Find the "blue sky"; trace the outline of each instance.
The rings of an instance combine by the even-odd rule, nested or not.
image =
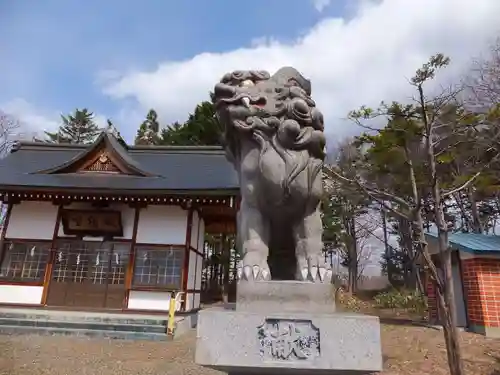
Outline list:
[[[100,123],[110,117],[129,143],[149,108],[156,108],[163,125],[184,120],[200,101],[207,99],[208,93],[224,73],[237,69],[265,69],[271,72],[285,65],[295,66],[312,81],[312,96],[325,116],[325,129],[329,141],[338,141],[361,130],[345,119],[347,112],[362,105],[375,106],[382,101],[408,101],[414,94],[407,80],[432,55],[439,52],[451,57],[452,63],[443,76],[439,74],[436,84],[455,83],[468,73],[473,59],[483,53],[500,34],[500,0],[255,0],[246,2],[235,0],[86,0],[0,0],[0,109],[20,119],[26,138],[46,130],[54,130],[60,123],[60,115],[85,107],[95,112]]]
[[[94,111],[99,121],[110,117],[129,142],[149,108],[156,108],[163,125],[185,120],[196,104],[205,99],[219,78],[229,70],[254,68],[272,71],[284,65],[293,65],[313,81],[313,97],[325,115],[327,133],[336,140],[360,130],[345,121],[346,112],[362,105],[376,105],[382,100],[404,100],[413,95],[406,80],[431,55],[441,51],[452,58],[452,66],[448,71],[447,78],[457,79],[492,39],[499,35],[497,16],[500,12],[499,0],[359,0],[254,0],[250,2],[231,0],[120,0],[0,0],[0,109],[20,119],[25,133],[57,128],[60,114],[84,107]]]
[[[99,114],[112,116],[123,103],[105,96],[95,79],[103,71],[120,71],[152,69],[162,60],[185,60],[203,52],[225,52],[244,46],[250,46],[255,39],[269,37],[282,41],[293,40],[308,30],[323,17],[342,14],[345,4],[338,0],[318,13],[311,0],[255,0],[251,2],[228,0],[203,1],[199,0],[150,0],[146,1],[94,0],[83,1],[67,0],[0,0],[0,44],[3,57],[0,62],[0,104],[21,97],[34,106],[48,110],[67,112],[77,107],[87,107]]]

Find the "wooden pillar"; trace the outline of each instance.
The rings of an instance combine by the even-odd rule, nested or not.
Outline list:
[[[123,304],[123,309],[128,309],[128,304],[130,291],[132,287],[136,254],[136,249],[137,235],[140,217],[140,213],[141,207],[135,207],[134,219],[133,230],[130,246],[128,263],[125,278],[125,294]]]
[[[5,246],[5,239],[7,231],[7,230],[10,220],[14,203],[7,203],[8,205],[6,215],[4,219],[4,221],[2,231],[0,235],[0,268],[4,260],[6,253],[7,250]]]
[[[41,304],[45,306],[47,302],[48,292],[52,275],[52,273],[56,257],[57,250],[56,247],[57,241],[61,220],[62,213],[63,209],[63,205],[59,205],[55,223],[49,256],[48,261],[46,265],[43,284],[43,289],[41,301]]]
[[[185,245],[184,260],[183,264],[182,279],[182,283],[181,290],[185,293],[182,304],[182,310],[185,311],[186,309],[188,294],[187,296],[189,273],[190,247],[192,227],[193,209],[189,206],[187,217],[187,224]]]
[[[201,221],[202,219],[201,214],[198,210],[198,232],[196,235],[196,251],[197,249],[195,260],[195,268],[194,266],[195,271],[193,287],[194,294],[193,303],[193,305],[196,301],[196,294],[199,293],[200,295],[200,305],[201,303],[201,292],[196,286],[198,279],[198,264],[200,256],[199,242],[200,236],[200,227]],[[204,258],[205,257],[202,257],[201,262],[203,262]],[[199,306],[197,307],[193,306],[194,309],[199,308]],[[199,277],[201,278],[201,273]],[[202,270],[203,272],[203,267]]]

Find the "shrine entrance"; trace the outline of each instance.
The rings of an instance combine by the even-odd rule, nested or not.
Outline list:
[[[52,259],[52,271],[47,298],[47,305],[53,307],[91,308],[98,309],[122,309],[126,291],[125,284],[125,276],[129,259],[130,243],[69,240],[61,240],[54,249],[55,253]]]

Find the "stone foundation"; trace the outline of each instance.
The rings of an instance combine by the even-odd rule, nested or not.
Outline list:
[[[380,326],[378,317],[355,314],[336,313],[332,286],[328,284],[314,284],[305,282],[283,281],[271,281],[267,282],[240,282],[239,286],[236,308],[212,308],[199,312],[197,343],[195,360],[198,364],[233,374],[331,374],[367,374],[382,370],[382,359],[380,337]]]

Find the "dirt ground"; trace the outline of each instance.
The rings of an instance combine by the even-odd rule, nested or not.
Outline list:
[[[0,336],[0,375],[39,375],[43,374],[60,375],[122,375],[140,374],[145,375],[194,375],[199,374],[214,375],[223,373],[198,367],[193,363],[195,339],[195,333],[192,332],[172,342],[167,343],[112,340],[49,336]],[[397,324],[383,324],[382,329],[384,368],[383,375],[421,375],[430,374],[435,375],[448,374],[446,362],[446,354],[441,331],[435,329]],[[479,335],[468,333],[460,333],[467,375],[500,375],[500,339],[487,339]]]

